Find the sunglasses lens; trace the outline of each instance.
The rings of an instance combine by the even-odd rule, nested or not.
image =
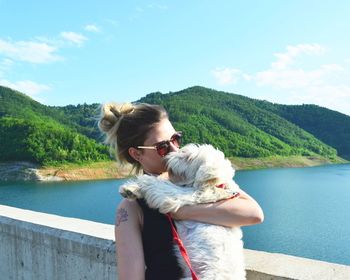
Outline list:
[[[170,141],[178,148],[181,146],[182,134],[180,133],[176,133],[171,137]]]
[[[169,153],[170,149],[170,144],[165,142],[166,143],[162,143],[156,146],[157,151],[160,156],[163,157],[167,154]]]
[[[170,140],[159,142],[161,143],[156,144],[156,146],[155,146],[158,153],[162,158],[170,152],[170,142],[178,148],[180,147],[181,143],[182,133],[178,132],[172,136]]]

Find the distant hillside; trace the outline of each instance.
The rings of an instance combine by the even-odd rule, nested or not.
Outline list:
[[[322,142],[314,136],[270,109],[266,109],[261,105],[267,101],[259,101],[239,95],[222,92],[200,87],[192,87],[181,91],[167,94],[158,92],[152,93],[138,101],[164,105],[176,127],[186,132],[186,142],[211,143],[224,151],[228,156],[251,157],[260,157],[276,155],[286,156],[297,155],[311,156],[316,154],[331,158],[336,156],[336,150]]]
[[[98,104],[89,105],[85,104],[76,106],[72,105],[68,105],[63,107],[53,106],[46,106],[36,101],[22,93],[5,87],[0,86],[0,117],[5,116],[9,116],[33,120],[45,121],[46,120],[51,121],[53,120],[71,129],[72,130],[85,135],[88,137],[93,138],[97,140],[100,136],[96,123],[96,119]]]
[[[165,105],[176,129],[184,131],[185,137],[185,142],[210,143],[224,151],[227,156],[251,158],[273,156],[320,156],[330,159],[335,159],[339,155],[345,157],[349,154],[349,132],[348,128],[350,124],[349,117],[333,111],[315,106],[304,106],[304,107],[280,105],[253,99],[234,94],[217,91],[201,87],[192,87],[181,91],[165,94],[158,92],[149,94],[138,101]],[[95,161],[109,159],[108,148],[98,143],[102,140],[96,124],[96,120],[98,113],[98,104],[67,105],[63,107],[42,105],[22,93],[0,86],[0,161],[15,160],[26,160],[42,163],[76,162]]]
[[[297,125],[301,128],[307,131],[325,143],[335,148],[340,156],[346,159],[350,160],[350,116],[325,108],[320,107],[316,105],[286,105],[274,104],[266,102],[256,102],[256,105],[275,113],[293,123]]]
[[[89,127],[80,126],[79,124],[71,121],[60,111],[56,108],[52,108],[41,104],[21,93],[4,87],[0,87],[0,161],[5,161],[24,160],[42,164],[53,164],[67,162],[75,162],[75,163],[96,161],[109,159],[109,153],[107,148],[94,140],[79,133],[82,131],[89,131]]]
[[[99,112],[99,104],[96,103],[92,104],[88,104],[84,103],[84,104],[73,105],[69,105],[61,107],[57,106],[49,107],[57,111],[61,114],[65,116],[65,118],[70,125],[71,126],[76,128],[78,132],[83,134],[98,141],[98,142],[102,140],[102,137],[97,125],[97,119]]]

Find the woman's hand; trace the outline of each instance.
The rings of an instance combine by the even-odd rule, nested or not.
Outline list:
[[[264,215],[262,209],[256,201],[242,190],[240,190],[240,195],[236,198],[221,201],[213,203],[193,205],[181,207],[176,213],[171,213],[172,217],[177,220],[193,220],[206,223],[230,227],[239,226],[244,226],[262,223],[264,219]]]

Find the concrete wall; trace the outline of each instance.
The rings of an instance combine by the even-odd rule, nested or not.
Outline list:
[[[95,280],[116,279],[116,268],[113,226],[94,222],[57,216],[0,205],[0,279],[5,280],[29,279],[38,280],[65,279],[69,280],[82,279],[91,279]],[[279,254],[274,254],[249,250],[245,250],[248,280],[292,279],[343,280],[350,279],[350,267]]]
[[[115,244],[113,234],[113,226],[83,220],[67,218],[14,208],[0,205],[0,280],[14,279],[46,280],[65,279],[69,280],[82,279],[116,279]]]
[[[247,279],[252,280],[269,280],[271,279],[276,280],[289,279],[312,280],[350,280],[350,266],[348,266],[331,263],[281,254],[264,252],[245,249],[245,253],[247,274]]]

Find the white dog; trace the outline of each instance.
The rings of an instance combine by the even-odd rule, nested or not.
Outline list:
[[[200,145],[188,144],[177,152],[169,153],[166,158],[169,180],[158,177],[146,175],[139,176],[134,180],[128,182],[120,187],[120,194],[129,199],[144,198],[150,208],[158,209],[162,213],[176,212],[181,206],[215,202],[232,197],[239,192],[239,186],[233,181],[234,171],[229,160],[225,158],[223,153],[209,145]],[[245,272],[243,254],[242,232],[239,227],[226,227],[202,223],[194,221],[175,221],[178,233],[187,251],[193,269],[201,280],[226,280],[231,279],[238,280],[245,279]],[[185,279],[192,279],[191,274],[176,245],[175,249],[178,261],[184,272]]]

